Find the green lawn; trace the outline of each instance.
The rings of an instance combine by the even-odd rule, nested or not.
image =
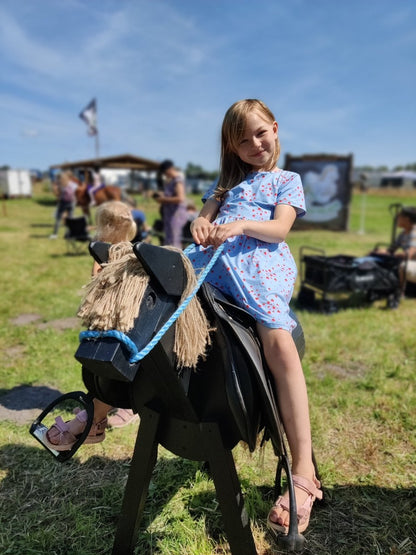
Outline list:
[[[330,315],[296,309],[305,333],[307,345],[303,364],[309,390],[314,447],[326,494],[326,503],[315,508],[306,537],[306,554],[321,555],[400,555],[416,553],[416,399],[415,384],[416,350],[415,299],[404,299],[397,310],[386,310],[384,300],[367,307],[349,308]],[[24,385],[67,391],[85,389],[74,354],[81,325],[73,320],[79,303],[82,287],[89,279],[92,261],[88,255],[68,256],[62,228],[58,240],[49,240],[53,222],[54,201],[47,187],[37,187],[34,198],[3,202],[0,212],[1,291],[0,332],[1,357],[0,403],[14,388]],[[29,423],[7,417],[0,421],[0,553],[17,555],[35,554],[92,555],[111,552],[138,424],[108,433],[104,443],[82,447],[70,462],[59,465],[28,433]],[[212,481],[196,462],[179,459],[161,448],[138,537],[137,554],[217,555],[229,552]],[[369,192],[365,199],[366,218],[362,229],[363,197],[358,193],[352,198],[349,232],[292,231],[288,242],[297,260],[300,247],[306,245],[324,248],[327,254],[365,255],[377,242],[390,242],[392,220],[387,207],[393,202],[416,205],[416,194]],[[276,462],[270,446],[251,454],[240,445],[233,450],[258,553],[264,555],[280,552],[270,543],[265,524],[273,496],[272,489]],[[150,224],[157,216],[157,204],[137,197],[140,205],[146,210]],[[14,407],[16,414],[31,407]],[[69,327],[59,325],[69,321]]]

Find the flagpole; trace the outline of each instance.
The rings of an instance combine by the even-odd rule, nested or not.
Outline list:
[[[93,98],[90,102],[81,112],[78,116],[88,125],[88,135],[95,136],[95,157],[98,161],[99,157],[99,139],[97,123],[97,105],[96,98]]]
[[[366,211],[367,189],[367,177],[365,174],[361,174],[360,177],[361,204],[360,221],[360,226],[358,234],[365,234],[365,223]]]
[[[98,129],[95,135],[95,155],[96,159],[99,159],[99,136]]]

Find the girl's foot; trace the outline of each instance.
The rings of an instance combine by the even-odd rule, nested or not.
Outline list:
[[[128,425],[134,422],[139,418],[138,414],[133,412],[131,409],[117,408],[112,408],[108,414],[108,428],[120,428]]]
[[[49,447],[57,451],[66,451],[71,449],[84,430],[87,422],[87,414],[85,410],[78,412],[73,420],[66,422],[59,416],[55,420],[55,424],[46,432],[45,437],[46,441],[49,445]],[[107,425],[107,417],[97,422],[92,424],[90,431],[84,442],[87,444],[92,444],[100,442],[105,439],[105,429]]]
[[[296,502],[297,508],[298,528],[298,532],[301,533],[308,527],[312,507],[315,499],[322,500],[323,496],[320,483],[314,476],[313,481],[298,475],[292,475],[295,490]],[[287,534],[289,529],[289,495],[287,490],[284,495],[279,497],[276,501],[269,513],[267,523],[270,528],[282,534]]]

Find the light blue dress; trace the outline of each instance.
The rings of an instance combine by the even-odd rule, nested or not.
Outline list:
[[[270,243],[243,235],[231,238],[226,241],[223,251],[205,279],[231,298],[240,306],[245,309],[260,323],[271,328],[279,328],[291,331],[296,327],[296,323],[289,315],[289,305],[297,274],[296,264],[286,242]],[[299,216],[305,215],[305,200],[300,176],[296,173],[280,170],[276,172],[251,172],[243,182],[229,190],[221,204],[214,224],[221,224],[243,219],[248,220],[267,221],[272,219],[276,205],[285,204],[293,206]],[[197,273],[207,265],[213,254],[212,247],[205,248],[195,245],[187,250],[188,257]],[[212,196],[215,185],[203,197],[204,201]]]

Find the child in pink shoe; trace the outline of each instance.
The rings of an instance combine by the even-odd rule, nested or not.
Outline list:
[[[137,228],[132,216],[131,210],[125,203],[118,201],[109,201],[96,208],[96,240],[113,244],[132,240],[136,234]],[[93,444],[105,440],[105,428],[110,427],[122,427],[136,420],[139,416],[130,409],[115,408],[94,398],[94,418],[92,426],[84,443]],[[87,419],[87,414],[85,410],[78,410],[74,419],[68,422],[64,422],[61,417],[57,417],[55,423],[46,433],[46,439],[50,447],[58,451],[70,450],[85,427]],[[94,260],[92,271],[92,277],[102,270],[100,265]]]

